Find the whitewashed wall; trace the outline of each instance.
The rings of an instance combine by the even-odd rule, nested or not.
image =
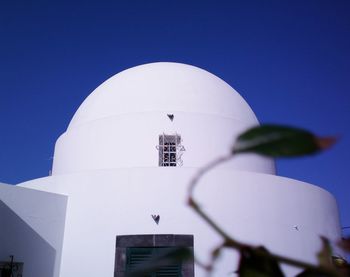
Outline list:
[[[226,155],[233,144],[236,136],[248,128],[248,123],[233,120],[229,118],[209,115],[201,115],[183,112],[174,113],[175,118],[172,123],[165,113],[150,112],[111,117],[90,122],[76,128],[69,130],[60,137],[56,144],[54,160],[53,175],[58,174],[88,171],[99,169],[134,167],[158,167],[158,151],[156,147],[159,143],[158,139],[160,134],[181,134],[182,144],[186,150],[182,155],[183,167],[201,167],[221,155]],[[274,164],[272,160],[255,155],[243,155],[224,166],[239,170],[244,170],[275,174]]]
[[[9,255],[14,255],[15,261],[24,263],[24,267],[23,276],[27,276],[46,277],[51,276],[55,277],[59,276],[60,262],[65,220],[67,197],[65,196],[28,189],[10,185],[0,185],[0,261],[9,261]]]
[[[153,63],[132,68],[115,75],[106,81],[88,96],[76,112],[66,132],[58,139],[55,149],[53,168],[53,175],[102,169],[130,167],[154,167],[158,165],[158,153],[156,149],[158,142],[158,136],[164,133],[181,135],[186,152],[183,157],[183,167],[201,167],[218,156],[228,153],[237,135],[249,128],[259,124],[250,107],[236,91],[221,79],[206,71],[192,66],[174,63]],[[227,166],[235,169],[275,174],[273,160],[252,155],[238,158]],[[174,114],[173,122],[168,118],[167,114]]]
[[[195,254],[202,260],[206,261],[211,250],[220,243],[220,239],[186,204],[188,184],[200,167],[215,158],[228,153],[235,137],[244,130],[258,123],[254,113],[238,93],[222,80],[204,70],[187,65],[170,63],[155,63],[132,68],[112,77],[95,90],[83,103],[74,116],[67,130],[57,141],[54,155],[53,176],[26,182],[18,186],[60,194],[68,196],[61,264],[56,263],[61,277],[82,276],[114,276],[115,240],[117,235],[148,234],[194,234]],[[205,176],[196,192],[196,196],[210,215],[235,237],[247,242],[264,245],[278,253],[315,263],[315,254],[320,248],[320,234],[334,241],[340,238],[340,232],[336,202],[329,193],[315,186],[290,179],[274,176],[274,161],[253,155],[246,155],[229,162]],[[183,167],[158,167],[157,137],[164,132],[168,134],[178,133],[186,150],[183,156]],[[236,269],[234,253],[226,253],[218,265],[214,276],[225,276]],[[160,224],[156,225],[151,218],[152,214],[160,214]],[[43,221],[42,229],[51,228],[50,217]],[[196,276],[201,277],[206,275],[196,266]],[[53,205],[47,199],[42,201],[42,207]],[[291,277],[296,270],[288,268],[288,273]],[[173,122],[167,117],[168,113],[175,116]],[[34,202],[38,196],[34,195],[30,199]],[[34,277],[50,277],[47,275],[37,275]],[[24,201],[23,208],[31,202]]]
[[[185,204],[189,180],[196,173],[196,169],[182,168],[141,168],[137,169],[125,169],[103,170],[87,174],[59,175],[27,182],[23,186],[55,192],[69,195],[69,200],[62,260],[61,276],[113,276],[115,251],[115,237],[119,235],[142,234],[194,234],[195,246],[195,253],[201,260],[207,260],[211,249],[220,243],[220,238]],[[320,234],[332,240],[338,240],[340,235],[337,206],[333,197],[327,192],[315,186],[290,179],[271,175],[231,170],[222,168],[210,173],[203,179],[196,192],[196,196],[203,206],[229,233],[244,241],[257,244],[263,244],[277,253],[315,263],[315,254],[320,248]],[[235,260],[228,252],[219,264],[215,276],[224,276],[235,268]],[[160,224],[156,226],[150,214],[160,214]],[[196,276],[201,277],[206,275],[196,266]],[[290,269],[288,274],[292,276],[295,271]],[[90,266],[77,266],[77,264],[85,264]]]

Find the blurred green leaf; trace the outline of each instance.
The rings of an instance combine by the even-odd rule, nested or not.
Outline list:
[[[297,128],[277,125],[263,125],[249,129],[238,137],[232,149],[233,154],[250,152],[273,157],[289,157],[307,155],[316,153],[324,149],[328,148],[335,143],[336,139],[335,137],[328,137],[320,138],[305,130]]]
[[[259,255],[259,253],[263,254],[269,252],[263,247],[259,247],[254,249],[248,248],[240,250],[241,254],[238,271],[237,271],[240,277],[272,277],[270,276],[279,277],[283,277],[284,275],[281,270],[277,261],[262,255]]]
[[[339,276],[343,277],[349,277],[350,275],[350,265],[344,258],[335,256],[332,256],[332,261],[334,266],[337,270],[339,274]]]
[[[322,249],[318,252],[317,256],[318,260],[320,266],[332,268],[330,267],[333,267],[332,258],[332,250],[328,239],[324,237],[321,236],[322,244]]]
[[[338,256],[332,256],[332,261],[333,265],[337,268],[341,268],[349,266],[348,265],[347,261],[343,258]]]

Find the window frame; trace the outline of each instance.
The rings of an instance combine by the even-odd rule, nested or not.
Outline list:
[[[181,277],[194,277],[194,270],[193,247],[193,235],[186,235],[164,234],[156,234],[152,235],[122,235],[116,237],[115,269],[114,273],[114,277],[126,277],[127,259],[127,254],[128,248],[170,248],[185,247],[189,249],[192,254],[192,258],[186,260],[182,262],[181,267]]]
[[[184,148],[181,144],[181,137],[180,135],[176,133],[173,135],[167,135],[163,133],[163,134],[159,135],[159,144],[157,148],[159,152],[159,163],[158,161],[159,166],[164,167],[173,166],[171,167],[177,166],[181,166],[182,164],[181,155],[182,157],[182,152],[186,150]]]

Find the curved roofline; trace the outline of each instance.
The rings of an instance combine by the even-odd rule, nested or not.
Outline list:
[[[233,89],[230,85],[220,78],[204,69],[195,66],[182,63],[168,62],[156,62],[141,65],[126,69],[112,76],[96,88],[83,102],[77,110],[68,126],[67,130],[90,121],[118,114],[125,114],[135,112],[143,112],[155,110],[180,110],[188,112],[192,112],[214,114],[228,117],[237,118],[245,117],[253,121],[258,121],[253,111],[249,105],[239,93]],[[183,97],[187,97],[186,101],[192,101],[192,104],[184,104],[184,109],[179,109],[180,102],[177,98],[174,108],[159,102],[158,106],[163,105],[163,109],[158,109],[156,101],[158,96],[165,98],[174,93],[174,86],[178,86],[181,88],[175,93],[181,93],[179,98]],[[222,102],[211,103],[213,99],[209,99],[204,106],[204,102],[197,91],[201,89],[204,97],[213,98],[213,90],[221,94]],[[228,107],[227,101],[232,101],[232,111],[235,105],[244,110],[244,114],[236,112],[236,116]],[[133,107],[131,97],[140,97],[137,107]],[[165,76],[168,80],[156,79],[157,75]],[[164,96],[167,90],[171,90],[168,96]],[[223,93],[228,91],[233,92],[231,95]],[[110,102],[114,102],[116,107],[112,107]],[[215,107],[215,104],[225,108]],[[143,83],[138,87],[137,82]],[[178,76],[170,75],[174,73],[178,74]],[[112,95],[110,91],[116,91]],[[202,103],[196,104],[197,100]],[[120,102],[125,101],[123,106]],[[148,93],[146,97],[143,92]],[[164,70],[165,65],[168,70]],[[134,95],[128,96],[128,93]],[[150,80],[149,84],[146,80]],[[161,83],[166,81],[169,83]],[[187,103],[184,99],[183,103]],[[189,111],[190,107],[193,111]]]

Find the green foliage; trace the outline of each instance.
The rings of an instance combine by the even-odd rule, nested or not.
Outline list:
[[[209,217],[200,208],[200,207],[192,197],[193,189],[201,176],[207,171],[228,159],[224,157],[210,164],[201,171],[193,180],[190,185],[190,189],[189,204],[212,228],[226,240],[225,246],[239,250],[241,255],[239,266],[237,272],[240,277],[261,277],[274,276],[279,277],[284,275],[280,268],[280,263],[283,263],[299,267],[305,270],[297,276],[302,277],[313,277],[350,276],[350,272],[349,267],[345,260],[338,258],[343,261],[340,271],[339,261],[336,263],[332,260],[330,242],[325,238],[321,238],[323,245],[317,257],[319,262],[318,266],[269,253],[264,247],[255,248],[249,245],[243,244],[228,235]],[[336,142],[336,137],[319,137],[308,131],[299,128],[276,125],[262,125],[250,129],[238,136],[232,148],[231,152],[235,157],[237,154],[252,153],[272,157],[294,157],[315,154],[332,146]],[[343,242],[344,248],[349,248],[350,244],[349,240]]]
[[[317,255],[318,261],[320,266],[331,268],[333,266],[332,259],[332,250],[328,239],[324,237],[321,237],[322,243],[322,248]]]
[[[262,125],[250,129],[240,135],[233,146],[232,151],[233,154],[245,153],[249,152],[272,157],[293,157],[314,154],[333,145],[336,140],[334,137],[330,137],[320,138],[307,131],[298,128],[276,125]]]
[[[224,243],[218,246],[212,254],[212,263],[214,263],[221,250],[225,247],[235,249],[240,252],[240,260],[237,272],[240,277],[284,277],[279,264],[286,264],[298,267],[303,271],[296,277],[350,277],[350,266],[344,259],[337,257],[332,257],[332,253],[329,241],[325,238],[321,237],[323,247],[317,255],[319,265],[310,264],[297,260],[273,254],[263,247],[256,247],[242,243],[236,240],[223,231],[218,224],[204,212],[193,196],[194,188],[202,176],[208,171],[212,169],[219,164],[239,154],[248,153],[254,153],[271,157],[294,157],[308,155],[317,153],[332,146],[336,142],[336,137],[319,137],[308,131],[293,127],[274,125],[262,125],[248,130],[239,136],[233,146],[230,156],[219,158],[200,170],[190,183],[189,188],[188,204],[216,233],[222,237]],[[176,253],[160,257],[143,266],[137,270],[133,276],[143,276],[142,273],[153,271],[162,266],[166,262],[187,258],[190,254],[185,252]],[[342,240],[340,246],[345,250],[350,252],[350,238]],[[204,267],[210,272],[214,264],[210,264]]]
[[[276,125],[262,125],[250,129],[238,136],[238,137],[232,148],[232,154],[253,153],[271,157],[295,157],[314,154],[326,149],[333,145],[336,141],[336,137],[326,137],[322,138],[315,135],[308,131],[301,129],[292,127]],[[350,277],[350,272],[349,265],[344,259],[332,257],[332,251],[329,241],[325,238],[321,236],[322,244],[322,248],[317,256],[320,266],[304,265],[304,271],[300,273],[297,277],[326,277],[337,276]],[[278,265],[278,258],[272,259],[267,250],[262,247],[261,254],[265,254],[266,258],[251,252],[246,253],[241,250],[241,260],[238,271],[240,277],[284,276]],[[341,245],[344,250],[350,251],[350,238],[342,241]],[[289,261],[287,263],[297,265],[299,261]]]
[[[272,277],[270,276],[278,277],[282,277],[284,276],[281,270],[277,261],[266,256],[269,252],[263,247],[257,247],[253,252],[251,248],[242,248],[240,252],[241,255],[239,265],[238,272],[240,277]]]

